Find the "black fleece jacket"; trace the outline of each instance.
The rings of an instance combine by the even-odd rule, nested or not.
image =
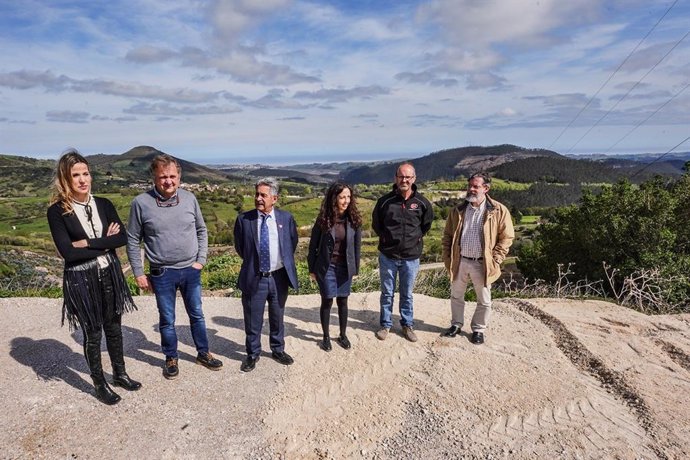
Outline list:
[[[420,257],[423,249],[423,236],[430,230],[433,220],[433,211],[431,203],[422,195],[417,192],[417,186],[412,184],[413,193],[406,201],[397,190],[397,185],[393,185],[393,190],[379,199],[376,204],[372,216],[372,228],[379,237],[378,250],[390,259],[414,260]]]

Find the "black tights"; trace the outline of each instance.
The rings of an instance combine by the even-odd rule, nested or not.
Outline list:
[[[329,331],[330,313],[333,302],[333,298],[321,298],[320,317],[324,338],[330,336]],[[340,331],[340,336],[345,338],[348,318],[348,297],[337,297],[336,301],[338,308],[338,312]]]

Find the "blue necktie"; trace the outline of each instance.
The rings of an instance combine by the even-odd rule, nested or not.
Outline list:
[[[259,270],[262,272],[270,272],[270,254],[269,235],[267,223],[267,219],[271,216],[269,215],[262,215],[262,221],[260,229],[259,255],[260,263]]]

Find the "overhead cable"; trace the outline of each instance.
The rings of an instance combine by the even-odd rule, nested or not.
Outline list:
[[[622,141],[633,132],[638,128],[649,120],[664,107],[677,97],[689,87],[690,83],[686,83],[685,86],[670,98],[667,100],[646,118],[640,122],[606,150],[603,154],[607,154]]]
[[[672,46],[670,50],[649,69],[627,92],[601,117],[578,139],[570,148],[566,153],[570,153],[579,143],[585,137],[617,107],[619,103],[623,101],[657,66],[686,38],[690,35],[690,30],[685,35]]]
[[[559,134],[549,146],[548,149],[551,149],[555,144],[589,106],[598,95],[623,66],[642,44],[661,22],[676,4],[679,0],[675,0],[671,5],[648,32],[638,43],[623,61],[619,65],[608,78],[575,116]]]
[[[647,164],[639,170],[630,176],[630,180],[636,176],[642,172],[654,163],[660,160],[672,152],[681,145],[690,140],[690,136],[686,137],[686,138],[671,149],[666,152],[654,160]]]

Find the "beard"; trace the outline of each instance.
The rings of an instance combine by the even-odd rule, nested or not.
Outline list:
[[[478,202],[478,198],[476,195],[466,194],[465,198],[465,202],[466,201],[470,203],[474,203]]]

